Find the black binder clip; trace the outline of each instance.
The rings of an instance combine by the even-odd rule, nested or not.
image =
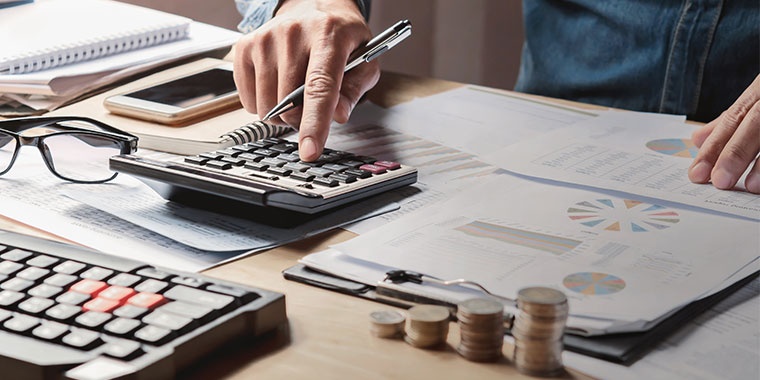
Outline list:
[[[387,272],[385,277],[383,281],[390,281],[393,283],[399,283],[410,282],[420,284],[423,282],[423,275],[420,273],[410,271],[402,270],[392,270]]]

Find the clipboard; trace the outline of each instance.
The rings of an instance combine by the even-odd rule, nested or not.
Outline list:
[[[648,330],[641,332],[612,334],[588,337],[565,334],[563,340],[565,349],[578,353],[622,365],[631,365],[655,347],[658,342],[662,341],[688,322],[747,284],[760,275],[758,271],[734,283],[721,291],[686,305]],[[398,307],[407,308],[419,304],[436,304],[446,306],[455,311],[457,306],[448,302],[418,295],[400,292],[396,288],[372,286],[317,271],[302,264],[297,264],[281,272],[286,279]]]

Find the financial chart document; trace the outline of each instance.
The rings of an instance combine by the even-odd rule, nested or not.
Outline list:
[[[334,247],[352,257],[396,268],[416,271],[445,279],[465,278],[477,281],[494,293],[514,299],[520,288],[533,285],[554,287],[568,295],[571,315],[629,322],[630,326],[642,327],[642,322],[656,320],[671,311],[700,297],[758,258],[756,238],[759,226],[756,221],[696,211],[692,208],[669,205],[638,197],[546,184],[510,176],[501,176],[479,187],[460,193],[456,198],[433,209],[429,208]]]
[[[730,191],[717,189],[709,184],[693,184],[688,178],[688,169],[698,150],[689,137],[696,127],[681,123],[652,123],[634,113],[628,112],[609,112],[598,117],[580,122],[568,128],[552,132],[506,147],[483,158],[487,162],[519,174],[575,184],[619,191],[676,202],[707,209],[754,219],[760,219],[760,196],[746,192],[742,187],[743,177],[737,188]]]

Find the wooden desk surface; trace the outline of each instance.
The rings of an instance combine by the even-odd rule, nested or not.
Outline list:
[[[480,363],[470,362],[459,356],[454,349],[458,342],[458,328],[455,323],[451,323],[447,347],[436,350],[417,349],[399,340],[387,340],[374,337],[369,332],[369,313],[375,310],[392,308],[382,304],[286,280],[280,272],[296,263],[299,258],[355,236],[348,231],[336,230],[293,244],[270,250],[205,271],[206,275],[285,293],[289,323],[284,329],[250,347],[220,351],[183,373],[183,377],[194,379],[225,378],[234,379],[313,379],[317,378],[354,379],[478,379],[532,378],[519,374],[508,358],[513,347],[504,345],[505,358],[495,363]],[[376,87],[368,96],[375,103],[386,106],[460,86],[456,83],[385,73]],[[0,228],[50,237],[50,235],[0,217]],[[586,378],[580,373],[567,373],[565,378]]]

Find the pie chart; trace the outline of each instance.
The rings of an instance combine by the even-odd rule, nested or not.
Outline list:
[[[690,139],[672,138],[668,139],[659,139],[650,141],[646,143],[647,148],[659,153],[673,156],[689,158],[695,158],[697,154],[698,149]]]
[[[587,228],[595,230],[617,232],[630,232],[639,233],[667,229],[681,221],[679,215],[675,210],[662,206],[629,199],[619,199],[603,198],[578,202],[566,210],[569,218]]]
[[[624,289],[626,285],[625,281],[619,277],[610,274],[597,272],[578,272],[565,277],[562,284],[568,289],[574,292],[587,295],[607,295],[616,293]]]

